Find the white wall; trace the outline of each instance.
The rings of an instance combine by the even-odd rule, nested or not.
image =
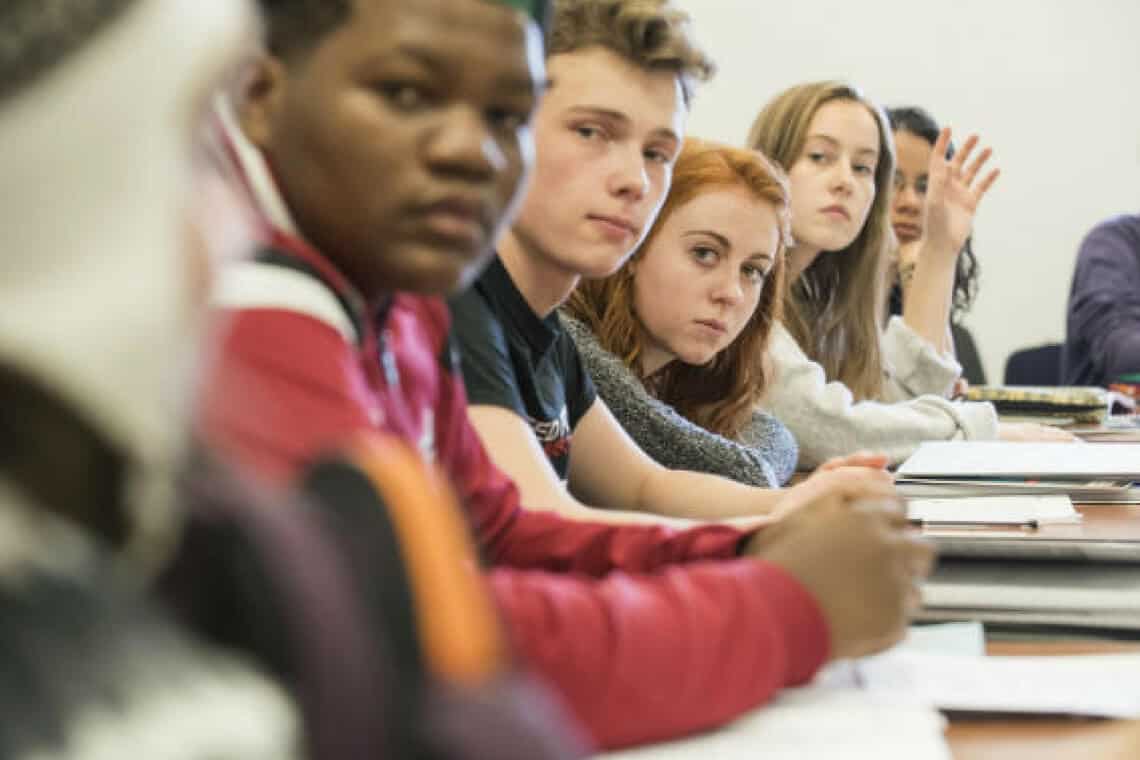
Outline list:
[[[721,66],[717,78],[698,93],[689,132],[740,144],[761,105],[783,88],[802,81],[826,78],[849,78],[884,105],[920,104],[957,130],[980,131],[993,147],[1003,176],[987,198],[976,223],[975,249],[982,263],[981,295],[965,321],[976,336],[990,381],[997,382],[1009,352],[1032,344],[1063,340],[1065,305],[1076,247],[1089,227],[1108,214],[1140,210],[1140,3],[1136,0],[1011,0],[812,0],[777,3],[766,0],[677,0],[693,17],[696,33]]]

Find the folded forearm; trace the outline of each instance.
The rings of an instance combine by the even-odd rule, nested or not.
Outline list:
[[[767,514],[773,510],[780,497],[780,489],[762,489],[742,484],[725,478],[704,473],[661,469],[647,478],[638,494],[638,501],[641,509],[673,517],[709,520]]]

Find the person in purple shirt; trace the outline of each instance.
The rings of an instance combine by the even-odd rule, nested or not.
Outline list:
[[[1068,385],[1106,385],[1140,371],[1140,214],[1113,216],[1094,227],[1081,243],[1067,307],[1067,334],[1062,356],[1062,380]]]

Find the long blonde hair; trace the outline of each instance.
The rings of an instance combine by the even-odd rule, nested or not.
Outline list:
[[[752,417],[753,409],[765,390],[767,379],[759,357],[763,356],[772,324],[779,319],[784,284],[785,254],[790,235],[790,191],[785,173],[757,152],[690,138],[686,141],[676,163],[670,192],[654,225],[641,246],[618,271],[606,278],[581,282],[565,306],[569,313],[589,326],[603,348],[618,357],[637,374],[655,396],[674,407],[690,421],[725,437],[736,437]],[[633,286],[635,264],[649,249],[673,212],[707,191],[740,187],[757,199],[771,203],[780,221],[780,240],[772,268],[764,284],[757,307],[738,337],[706,365],[695,366],[674,360],[648,379],[639,371],[646,334],[634,311]]]
[[[879,160],[874,174],[875,196],[867,218],[856,239],[844,250],[821,253],[795,282],[787,282],[784,301],[784,324],[809,358],[823,366],[828,380],[845,383],[857,400],[882,398],[884,368],[880,345],[885,297],[885,269],[890,241],[890,195],[896,158],[890,128],[885,113],[854,86],[833,80],[800,85],[784,91],[762,108],[749,133],[748,146],[764,153],[787,170],[801,157],[812,119],[823,104],[843,100],[861,103],[874,116],[879,132]]]

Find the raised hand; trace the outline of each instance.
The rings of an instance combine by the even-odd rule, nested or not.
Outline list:
[[[975,215],[983,198],[999,177],[1000,170],[992,169],[979,180],[979,176],[992,156],[992,150],[987,147],[970,161],[980,142],[978,135],[971,135],[951,160],[945,158],[951,137],[951,129],[943,128],[932,152],[928,170],[926,237],[928,244],[926,248],[930,255],[942,255],[955,259],[972,231]]]

